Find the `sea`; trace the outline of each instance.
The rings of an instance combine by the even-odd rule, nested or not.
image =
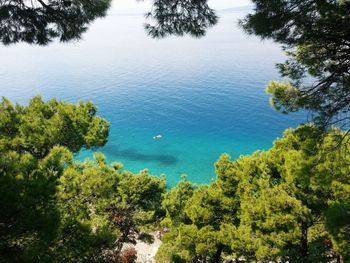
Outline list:
[[[249,10],[239,9],[231,9],[217,13],[220,17],[218,24],[209,30],[205,36],[200,38],[174,36],[163,39],[153,39],[147,35],[144,29],[145,18],[143,13],[111,13],[106,17],[92,23],[82,40],[68,43],[52,43],[45,47],[23,44],[0,46],[0,96],[4,96],[15,102],[27,104],[30,98],[40,94],[46,101],[55,98],[73,103],[90,100],[98,107],[98,115],[107,119],[111,125],[108,143],[103,147],[95,150],[104,153],[110,163],[116,161],[123,163],[125,169],[136,173],[147,168],[150,174],[158,176],[165,175],[169,187],[176,185],[183,175],[187,175],[187,180],[197,184],[209,183],[216,178],[214,164],[223,153],[231,154],[232,159],[271,147],[275,139],[282,136],[284,130],[308,120],[304,113],[283,114],[272,109],[265,88],[269,81],[281,79],[274,65],[285,60],[285,55],[279,46],[268,40],[264,40],[245,34],[238,24],[238,19],[243,18]],[[92,150],[83,150],[75,156],[79,161],[92,157]],[[161,139],[153,139],[156,135],[161,135]]]

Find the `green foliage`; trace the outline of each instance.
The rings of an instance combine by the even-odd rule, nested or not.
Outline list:
[[[320,130],[312,125],[306,125],[286,131],[283,138],[276,141],[270,150],[241,157],[233,162],[228,155],[222,155],[216,164],[217,180],[209,185],[196,187],[184,180],[165,194],[165,179],[149,176],[147,169],[137,174],[122,170],[122,165],[114,162],[110,167],[102,154],[95,154],[95,160],[78,163],[73,160],[73,154],[81,150],[102,146],[107,142],[109,123],[96,115],[96,107],[90,102],[75,105],[53,100],[45,102],[39,97],[34,97],[27,106],[13,105],[4,97],[0,104],[0,249],[0,262],[104,262],[121,261],[119,255],[125,243],[134,243],[138,240],[153,241],[148,232],[160,223],[166,232],[156,258],[160,262],[220,262],[223,257],[254,262],[330,262],[336,257],[350,262],[350,156],[335,150],[342,141],[348,151],[349,136],[336,129]],[[253,0],[255,11],[240,22],[247,33],[274,40],[282,45],[288,57],[285,63],[277,65],[282,76],[287,78],[288,82],[271,81],[267,87],[267,92],[272,94],[271,103],[276,109],[286,113],[306,109],[316,114],[313,120],[322,128],[341,123],[347,125],[349,107],[350,1],[330,0],[283,1]],[[68,1],[16,1],[0,0],[0,41],[5,44],[24,42],[44,45],[57,38],[61,41],[79,39],[91,21],[105,15],[111,0],[88,1],[84,0]],[[156,0],[148,17],[152,20],[145,28],[152,37],[189,34],[197,37],[205,34],[206,30],[217,22],[217,17],[206,1],[170,1]]]
[[[54,147],[43,160],[38,160],[28,153],[22,155],[14,152],[6,153],[0,157],[1,162],[0,183],[0,204],[2,208],[0,215],[0,251],[1,257],[4,262],[12,260],[12,262],[37,262],[40,258],[45,259],[47,255],[46,251],[48,250],[56,234],[56,231],[59,224],[59,211],[57,205],[55,196],[57,184],[57,179],[62,175],[64,168],[72,162],[72,155],[69,151],[62,147]]]
[[[3,98],[0,104],[0,151],[14,151],[18,153],[28,153],[39,159],[44,158],[53,147],[57,145],[64,146],[74,153],[79,151],[82,147],[88,149],[94,147],[103,146],[107,140],[109,129],[109,124],[103,119],[96,116],[96,107],[90,102],[81,102],[76,105],[54,100],[44,102],[41,97],[35,97],[30,101],[28,106],[12,105],[7,99]]]
[[[277,260],[282,258],[287,261],[329,262],[334,254],[330,247],[319,245],[329,242],[330,232],[326,233],[324,229],[329,207],[333,200],[341,200],[332,186],[341,180],[342,185],[349,185],[349,158],[333,150],[337,145],[339,136],[344,136],[337,129],[325,134],[310,124],[286,131],[283,138],[276,141],[273,148],[265,153],[260,153],[258,157],[262,163],[257,165],[258,170],[250,182],[250,186],[244,185],[244,193],[241,199],[241,226],[246,225],[251,232],[251,240],[253,244],[259,243],[255,250],[255,255],[258,260]],[[319,228],[323,225],[323,230]]]
[[[189,1],[183,0],[155,0],[151,12],[147,14],[147,17],[151,19],[151,23],[146,24],[145,28],[149,35],[156,38],[164,37],[170,35],[177,35],[181,36],[185,34],[189,34],[196,37],[200,37],[204,35],[208,29],[217,23],[218,18],[214,10],[210,8],[206,0]]]
[[[329,207],[326,213],[326,226],[330,234],[332,241],[339,252],[344,258],[345,263],[350,260],[350,201],[350,183],[348,179],[345,184],[343,177],[340,181],[332,182],[332,186],[334,193],[335,191],[336,198],[329,202]]]
[[[167,223],[176,224],[183,222],[188,222],[189,219],[184,210],[186,204],[188,200],[193,194],[195,187],[191,183],[186,180],[186,177],[183,177],[182,181],[178,183],[177,187],[173,188],[165,194],[164,199],[162,202],[162,206],[166,212],[166,217],[161,224],[167,226]]]
[[[180,209],[178,213],[180,217],[173,216],[168,212],[165,220],[169,228],[163,239],[163,243],[157,254],[159,262],[175,261],[184,262],[194,262],[198,260],[208,262],[220,262],[224,256],[235,260],[244,259],[250,262],[331,262],[339,252],[346,260],[349,252],[348,244],[349,216],[349,195],[350,179],[349,174],[350,160],[348,156],[334,150],[343,133],[336,129],[324,133],[313,125],[306,125],[287,130],[283,138],[276,140],[273,147],[265,152],[257,152],[249,156],[243,156],[233,162],[228,155],[222,155],[216,164],[217,180],[208,186],[203,186],[191,191],[191,197],[183,189],[186,182],[182,182],[166,196],[163,204]],[[185,198],[178,197],[175,193],[185,193]],[[191,185],[186,185],[188,190]]]
[[[144,171],[139,174],[134,174],[116,169],[106,164],[103,154],[95,154],[95,161],[86,161],[82,163],[76,163],[67,168],[61,177],[58,192],[58,202],[62,218],[59,234],[56,240],[55,253],[59,258],[69,262],[74,262],[78,259],[82,260],[87,259],[92,260],[107,261],[119,254],[124,243],[135,243],[137,239],[143,239],[152,224],[156,223],[161,212],[160,208],[161,198],[165,188],[165,183],[164,179],[150,176]]]
[[[110,167],[106,162],[106,158],[101,154],[95,154],[95,161],[88,160],[82,163],[73,160],[73,154],[83,148],[90,148],[104,145],[107,140],[109,125],[104,119],[96,116],[96,107],[88,102],[74,105],[54,100],[45,103],[40,97],[34,97],[27,106],[13,105],[4,98],[0,105],[0,205],[2,209],[0,216],[0,262],[117,262],[121,260],[120,253],[124,243],[135,243],[137,239],[152,241],[148,233],[159,222],[163,212],[161,205],[166,183],[164,178],[153,177],[145,170],[137,174],[122,170],[122,165],[114,162]]]
[[[169,262],[169,260],[172,262],[194,262],[198,261],[211,260],[211,262],[216,262],[214,259],[217,249],[220,245],[220,241],[218,237],[218,233],[210,226],[206,226],[199,229],[195,224],[188,225],[184,224],[180,224],[175,228],[166,233],[163,238],[163,243],[158,252],[156,257],[158,262]]]
[[[198,261],[219,262],[221,253],[224,249],[230,251],[231,248],[227,241],[227,230],[229,227],[234,228],[234,223],[237,222],[235,206],[237,202],[233,201],[225,196],[222,189],[219,184],[214,183],[210,185],[195,187],[185,180],[182,180],[178,185],[165,195],[163,205],[167,213],[163,223],[169,230],[162,239],[163,243],[157,254],[157,262],[168,262],[168,260],[176,262],[194,262]]]
[[[82,34],[86,31],[89,23],[99,17],[104,16],[111,3],[111,0],[51,0],[47,1],[41,0],[34,0],[30,1],[20,0],[15,1],[5,0],[0,0],[0,41],[5,44],[16,43],[22,41],[33,44],[45,45],[57,38],[61,41],[75,40],[80,39]]]
[[[271,106],[280,111],[284,113],[286,113],[298,111],[299,108],[302,104],[299,92],[297,88],[293,86],[289,83],[283,83],[275,81],[271,81],[268,85],[266,89],[266,93],[273,94],[273,97],[270,98],[270,102]]]
[[[105,16],[111,4],[112,0],[51,0],[47,1],[41,0],[34,0],[30,1],[22,0],[13,1],[7,0],[0,0],[0,40],[3,44],[7,45],[19,42],[24,42],[32,44],[45,45],[56,39],[63,42],[81,39],[83,33],[87,31],[89,24],[98,18]],[[214,10],[208,6],[207,0],[193,1],[171,1],[157,0],[153,2],[152,11],[146,16],[151,19],[145,26],[147,32],[153,37],[164,37],[170,35],[181,35],[188,34],[198,37],[205,35],[207,29],[216,24],[218,19]]]
[[[349,87],[350,83],[349,66],[349,50],[350,36],[348,28],[350,27],[350,1],[329,0],[325,1],[309,0],[302,1],[298,0],[283,1],[253,0],[255,7],[254,12],[240,22],[246,32],[259,36],[263,39],[270,39],[282,45],[289,59],[284,63],[277,65],[282,77],[287,77],[291,83],[279,82],[271,82],[268,86],[268,92],[272,94],[272,101],[276,109],[286,112],[291,112],[301,109],[311,110],[314,114],[314,121],[322,127],[341,122],[348,125],[348,116],[343,114],[349,112]]]
[[[233,162],[226,153],[215,163],[217,179],[209,185],[194,186],[183,178],[176,187],[165,193],[165,178],[151,177],[146,169],[137,174],[125,171],[120,163],[107,164],[105,156],[97,152],[92,161],[77,162],[73,160],[73,154],[81,149],[103,145],[107,141],[108,123],[95,115],[97,109],[90,103],[69,104],[53,100],[46,103],[36,96],[27,106],[13,105],[4,98],[0,106],[0,203],[2,210],[0,217],[0,259],[4,262],[57,262],[57,260],[69,262],[118,262],[124,259],[122,248],[125,243],[135,244],[138,240],[153,242],[152,237],[149,233],[161,226],[165,232],[162,244],[157,254],[157,262],[219,262],[226,258],[256,262],[330,262],[337,256],[349,261],[350,251],[349,245],[350,181],[350,157],[339,150],[334,150],[341,139],[348,141],[350,136],[335,128],[326,133],[312,125],[305,125],[285,131],[283,138],[276,140],[270,150],[241,157]],[[134,260],[135,256],[132,252],[129,256]]]
[[[48,261],[49,255],[48,251],[57,235],[61,217],[56,195],[60,177],[64,174],[65,169],[73,163],[73,155],[71,151],[76,152],[84,147],[88,148],[103,145],[107,139],[109,124],[104,120],[95,116],[96,110],[93,104],[89,103],[70,104],[53,100],[46,103],[39,97],[33,97],[28,106],[12,105],[7,99],[3,98],[0,105],[0,204],[3,209],[0,218],[0,253],[5,261],[10,259],[16,262],[26,262]]]

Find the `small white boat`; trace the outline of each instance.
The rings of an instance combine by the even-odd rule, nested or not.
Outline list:
[[[161,139],[162,137],[162,135],[157,135],[152,137],[154,138],[152,139]]]

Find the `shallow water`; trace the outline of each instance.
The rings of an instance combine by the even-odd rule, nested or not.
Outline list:
[[[31,96],[41,94],[46,100],[54,97],[72,102],[80,100],[91,100],[98,106],[99,114],[108,119],[112,125],[108,144],[100,150],[107,155],[109,161],[118,161],[123,163],[125,168],[136,172],[146,167],[153,175],[166,174],[169,185],[173,185],[180,180],[180,175],[186,173],[190,181],[197,183],[207,183],[215,176],[214,163],[223,152],[229,153],[234,159],[242,154],[249,154],[258,149],[267,149],[271,146],[274,139],[281,136],[284,129],[295,126],[306,119],[303,114],[283,115],[270,108],[267,95],[264,90],[268,80],[279,78],[274,63],[283,61],[284,57],[279,47],[267,41],[263,42],[253,37],[248,37],[236,26],[238,17],[242,17],[243,13],[222,13],[219,24],[208,32],[207,36],[197,39],[187,37],[156,40],[148,38],[143,29],[144,18],[139,15],[111,15],[94,23],[81,42],[66,44],[52,44],[47,47],[28,46],[23,44],[7,47],[0,46],[0,94],[20,103],[26,103]],[[76,158],[81,159],[91,156],[91,152],[82,152]],[[159,134],[163,135],[161,139],[155,141],[152,137]]]

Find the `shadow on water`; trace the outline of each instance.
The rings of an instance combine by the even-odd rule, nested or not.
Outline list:
[[[173,156],[174,155],[162,154],[148,154],[142,153],[136,150],[131,148],[125,149],[120,149],[119,150],[117,146],[106,146],[103,148],[103,152],[114,157],[120,157],[131,160],[136,161],[153,161],[166,165],[174,165],[179,162],[178,161],[177,157]]]

